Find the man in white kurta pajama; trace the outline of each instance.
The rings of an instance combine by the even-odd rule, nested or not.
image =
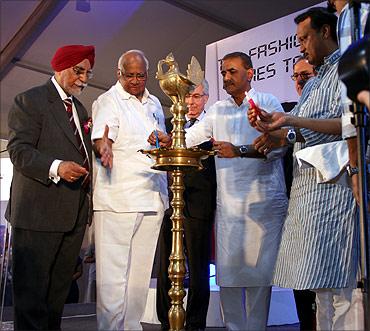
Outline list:
[[[217,184],[216,235],[216,250],[217,282],[220,287],[221,302],[225,324],[228,330],[262,330],[266,328],[271,292],[271,282],[284,219],[286,214],[287,201],[283,169],[281,160],[282,150],[270,152],[266,160],[251,144],[259,133],[249,125],[247,114],[249,104],[244,92],[248,91],[249,95],[258,106],[269,112],[283,110],[277,99],[270,94],[257,92],[249,86],[253,73],[251,60],[246,54],[238,52],[226,55],[221,63],[221,72],[224,78],[224,89],[232,96],[227,99],[217,102],[211,107],[201,122],[187,130],[186,141],[188,147],[198,144],[211,138],[215,139],[214,148],[218,151],[215,159]]]
[[[152,160],[137,151],[141,149],[149,149],[150,145],[146,141],[149,134],[154,130],[165,130],[163,112],[159,101],[145,89],[147,74],[147,60],[140,51],[128,51],[120,59],[118,65],[118,82],[93,103],[93,120],[94,124],[92,136],[97,156],[94,169],[96,177],[94,188],[94,210],[97,286],[97,317],[99,330],[141,330],[140,321],[145,309],[155,250],[164,211],[168,204],[166,174],[151,169]]]

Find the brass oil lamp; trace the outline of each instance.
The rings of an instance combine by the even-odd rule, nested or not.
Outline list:
[[[168,293],[171,299],[171,307],[169,311],[169,316],[170,330],[177,331],[184,330],[185,315],[185,311],[183,307],[183,300],[186,294],[183,283],[186,271],[183,240],[183,223],[185,220],[183,213],[184,204],[183,193],[185,188],[183,181],[184,173],[203,169],[201,160],[207,158],[212,152],[202,150],[197,147],[187,148],[185,141],[185,134],[184,125],[186,121],[184,116],[187,112],[187,106],[185,102],[185,95],[201,83],[204,77],[204,73],[201,68],[196,58],[192,56],[191,63],[188,65],[187,76],[180,73],[178,65],[171,52],[166,58],[158,62],[158,69],[156,77],[159,81],[160,86],[164,93],[172,100],[173,104],[170,110],[173,115],[172,123],[173,125],[171,146],[153,149],[141,152],[149,155],[156,161],[152,168],[158,170],[168,171],[173,180],[172,184],[170,188],[173,194],[171,204],[173,211],[171,218],[172,222],[172,249],[170,257],[169,273],[169,277],[171,281],[171,288]],[[163,64],[168,66],[167,72],[163,72]]]

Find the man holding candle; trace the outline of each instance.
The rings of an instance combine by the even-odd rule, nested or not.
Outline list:
[[[226,329],[231,330],[262,330],[266,329],[271,292],[271,281],[283,224],[287,207],[287,201],[283,170],[281,159],[284,153],[283,149],[266,150],[267,158],[256,150],[252,142],[259,135],[248,123],[247,110],[252,106],[246,97],[246,90],[256,106],[270,112],[283,110],[277,98],[267,93],[258,92],[251,87],[253,72],[252,61],[246,53],[234,52],[224,56],[220,65],[220,71],[223,78],[223,87],[231,97],[217,102],[210,107],[206,115],[199,124],[188,129],[186,135],[186,143],[188,147],[196,145],[211,138],[215,140],[213,145],[218,154],[215,159],[217,183],[216,232],[216,253],[217,283],[220,287],[220,296]],[[170,137],[159,131],[158,136],[162,144],[170,143]],[[148,140],[153,144],[155,140],[153,133]]]
[[[273,283],[277,286],[298,289],[310,289],[316,292],[317,315],[317,330],[359,330],[358,320],[351,318],[353,299],[353,290],[356,286],[356,273],[358,262],[358,231],[356,225],[356,205],[350,188],[331,181],[319,182],[315,167],[300,167],[295,159],[292,188],[287,218],[285,222]],[[260,122],[253,113],[249,114],[251,124],[259,129],[263,127],[269,130],[261,129],[264,133],[255,141],[256,147],[263,149],[266,143],[280,146],[293,142],[282,139],[293,127],[297,138],[294,144],[294,152],[330,175],[331,165],[339,164],[337,156],[341,152],[331,147],[336,153],[330,153],[330,146],[340,145],[342,129],[340,118],[343,108],[337,70],[340,53],[338,49],[336,30],[337,17],[321,7],[313,7],[295,18],[300,51],[310,63],[316,67],[317,75],[308,82],[296,107],[288,114],[262,114]],[[332,171],[333,176],[338,172]]]

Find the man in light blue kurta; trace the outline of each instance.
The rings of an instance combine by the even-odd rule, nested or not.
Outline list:
[[[356,234],[355,221],[356,205],[350,188],[335,184],[317,184],[316,173],[314,168],[299,169],[295,161],[293,173],[293,180],[287,218],[285,222],[273,283],[279,286],[298,289],[313,289],[317,294],[317,330],[345,330],[352,329],[346,318],[351,305],[352,289],[355,285],[355,273],[357,264],[356,253]],[[298,16],[294,21],[298,24],[297,33],[301,51],[310,63],[316,66],[317,76],[311,79],[305,87],[300,102],[285,120],[285,124],[300,127],[297,137],[299,143],[295,144],[295,152],[303,148],[340,140],[342,107],[340,95],[340,86],[337,73],[337,66],[340,55],[337,44],[335,31],[336,17],[325,10],[314,8]]]

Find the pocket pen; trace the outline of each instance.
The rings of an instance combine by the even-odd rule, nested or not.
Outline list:
[[[153,116],[156,123],[158,126],[160,123],[159,118],[155,115],[157,114],[153,112]]]

